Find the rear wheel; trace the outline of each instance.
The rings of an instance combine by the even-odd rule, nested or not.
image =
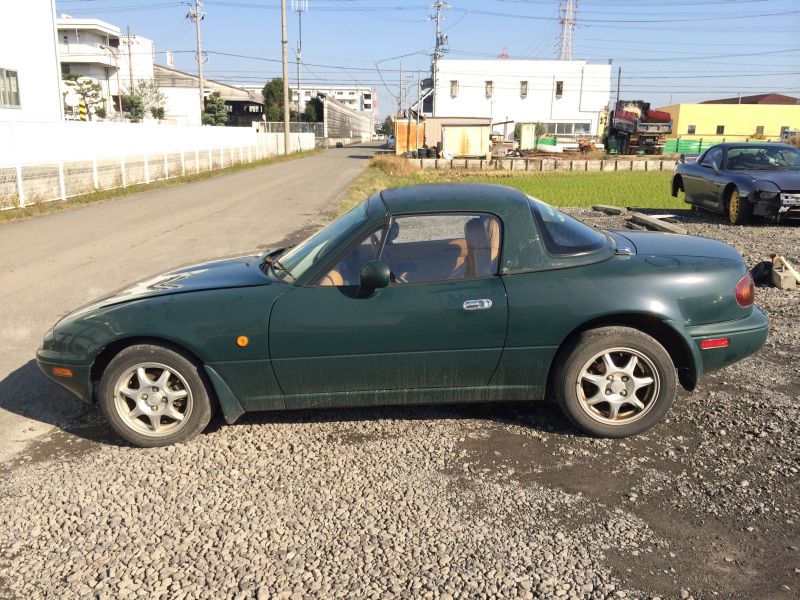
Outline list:
[[[649,429],[662,419],[673,403],[676,391],[676,378],[674,365],[666,350],[652,337],[638,330],[624,327],[607,327],[587,331],[580,334],[566,347],[559,358],[563,360],[556,370],[554,384],[555,395],[565,415],[580,429],[598,436],[616,438],[631,436]]]
[[[731,192],[728,202],[728,216],[730,224],[740,225],[745,224],[750,222],[752,215],[752,205],[746,199],[742,198],[738,190],[734,188]]]
[[[158,447],[186,441],[193,437],[207,426],[211,416],[211,403],[200,366],[176,351],[156,345],[135,345],[125,349],[110,361],[101,378],[99,389],[99,402],[101,410],[112,427],[123,439],[139,447]]]

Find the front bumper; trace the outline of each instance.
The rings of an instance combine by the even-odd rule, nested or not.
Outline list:
[[[753,307],[753,311],[751,315],[743,319],[686,328],[694,343],[696,352],[701,358],[703,373],[713,371],[728,366],[745,358],[757,352],[764,344],[768,336],[769,324],[767,316],[757,307]],[[705,349],[700,349],[700,343],[706,339],[729,338],[729,343],[725,347]]]
[[[41,349],[37,354],[37,364],[46,377],[60,386],[66,389],[82,401],[87,403],[92,401],[93,394],[92,392],[93,388],[91,378],[91,365],[82,365],[70,364],[63,362],[56,362],[43,355]],[[72,376],[58,375],[53,370],[68,369]]]

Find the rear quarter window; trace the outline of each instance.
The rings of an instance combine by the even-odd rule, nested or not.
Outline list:
[[[529,197],[530,206],[547,252],[554,255],[572,255],[595,251],[607,246],[607,237],[602,233],[594,229],[556,209],[534,198]]]

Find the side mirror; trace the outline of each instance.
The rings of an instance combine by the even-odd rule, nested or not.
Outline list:
[[[367,291],[372,291],[376,289],[388,287],[390,280],[390,270],[388,265],[382,261],[375,260],[366,262],[360,271],[360,284],[361,288]]]

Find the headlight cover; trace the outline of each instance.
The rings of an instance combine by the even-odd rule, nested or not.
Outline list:
[[[753,185],[756,197],[763,200],[774,200],[780,195],[780,189],[774,182],[763,180],[756,180]]]

